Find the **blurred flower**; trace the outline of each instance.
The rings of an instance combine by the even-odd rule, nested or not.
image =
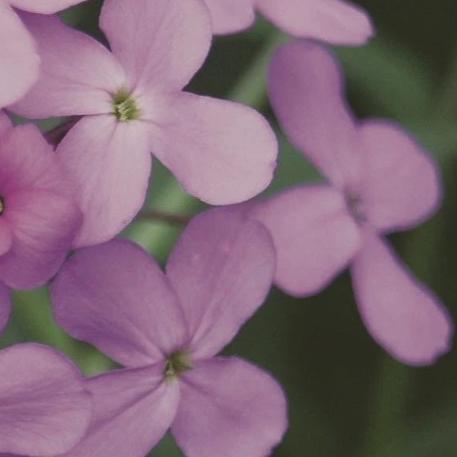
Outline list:
[[[244,323],[261,305],[270,288],[274,270],[274,249],[268,232],[258,222],[244,218],[230,208],[207,211],[190,222],[170,258],[165,276],[151,257],[133,243],[118,239],[105,244],[80,250],[66,263],[52,286],[52,299],[57,321],[74,337],[93,344],[127,368],[93,378],[89,383],[96,405],[95,419],[89,435],[68,457],[117,456],[144,457],[170,427],[179,445],[189,457],[240,456],[261,457],[270,455],[271,448],[279,442],[286,428],[286,401],[279,385],[267,374],[258,368],[236,357],[219,357],[215,355],[233,338]]]
[[[339,45],[358,45],[363,44],[373,37],[374,31],[369,17],[360,7],[342,0],[204,0],[212,13],[213,29],[216,34],[227,34],[241,31],[251,26],[255,19],[255,10],[259,11],[275,25],[288,34],[302,38],[311,38]]]
[[[113,53],[92,38],[65,26],[58,19],[29,15],[24,19],[37,41],[45,70],[35,86],[15,108],[19,113],[31,117],[74,115],[85,116],[73,127],[60,144],[57,154],[79,184],[79,202],[86,216],[78,240],[79,245],[95,244],[110,239],[125,227],[141,208],[146,194],[151,165],[151,150],[176,176],[188,192],[211,204],[229,204],[246,200],[262,191],[271,181],[277,154],[277,146],[274,134],[263,117],[252,109],[235,103],[189,94],[181,90],[205,61],[211,41],[210,20],[204,4],[199,0],[137,0],[106,0],[101,15],[101,27],[106,33]]]
[[[353,284],[361,316],[374,339],[395,357],[406,363],[420,365],[430,363],[449,348],[453,330],[447,312],[431,291],[415,280],[405,266],[400,263],[382,235],[389,232],[414,227],[435,212],[440,202],[440,182],[436,167],[431,158],[416,142],[397,125],[383,120],[369,120],[361,123],[353,119],[343,99],[341,73],[336,62],[325,48],[305,41],[282,46],[272,61],[270,76],[270,96],[276,113],[291,141],[308,156],[328,180],[329,184],[302,186],[284,192],[259,204],[255,215],[271,230],[278,253],[276,284],[296,297],[314,294],[326,286],[342,270],[351,265]]]
[[[69,251],[82,219],[80,211],[71,199],[68,181],[58,165],[54,151],[46,142],[37,128],[32,125],[13,127],[5,114],[0,112],[0,281],[10,287],[19,289],[32,288],[42,285],[55,275]],[[9,314],[8,290],[0,284],[0,329],[6,324]]]
[[[76,445],[84,435],[90,422],[92,411],[91,395],[86,389],[79,372],[63,355],[50,348],[36,344],[20,344],[0,351],[0,453],[41,457],[53,456],[67,451]]]
[[[37,79],[39,74],[40,60],[33,40],[13,8],[31,12],[47,14],[54,13],[85,0],[0,0],[0,65],[2,69],[0,76],[0,108],[14,102],[24,95]]]

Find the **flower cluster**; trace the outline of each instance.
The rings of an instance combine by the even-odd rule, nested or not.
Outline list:
[[[91,344],[119,364],[120,368],[87,379],[62,355],[51,348],[32,343],[18,344],[0,352],[0,454],[45,457],[145,457],[169,429],[187,457],[267,457],[283,437],[288,424],[286,395],[271,375],[241,358],[218,355],[265,300],[273,283],[288,293],[300,297],[318,293],[341,271],[350,266],[358,307],[371,336],[395,358],[411,365],[430,364],[449,349],[453,328],[445,308],[431,291],[414,279],[387,243],[386,234],[418,225],[438,209],[441,193],[439,172],[428,153],[398,125],[385,120],[355,120],[344,99],[341,70],[325,44],[363,45],[374,33],[369,16],[359,8],[342,0],[104,0],[99,24],[106,37],[106,44],[68,26],[55,13],[82,0],[0,0],[0,63],[3,69],[0,84],[0,112],[0,329],[6,328],[11,311],[11,291],[49,285],[56,322],[73,337]],[[269,198],[255,198],[272,182],[278,153],[276,136],[264,117],[249,106],[186,92],[185,87],[205,62],[214,34],[233,33],[250,27],[257,11],[294,39],[273,55],[269,75],[270,101],[285,133],[325,176],[327,182],[293,188]],[[170,256],[164,272],[148,253],[130,241],[116,236],[135,219],[144,203],[150,179],[152,155],[164,164],[188,193],[214,206],[191,219]],[[34,124],[13,126],[6,111],[34,120],[72,116],[62,139],[53,148]]]

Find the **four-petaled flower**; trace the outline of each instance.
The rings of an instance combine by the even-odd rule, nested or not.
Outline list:
[[[40,60],[36,50],[34,41],[13,8],[36,13],[49,14],[57,12],[76,4],[85,0],[0,0],[0,66],[1,70],[0,75],[0,109],[18,100],[33,84],[38,78],[40,67]]]
[[[360,45],[368,41],[375,34],[369,16],[359,7],[343,0],[204,0],[211,11],[213,30],[216,34],[224,34],[236,32],[246,29],[254,22],[256,10],[261,13],[284,32],[300,38],[315,39],[339,45]]]
[[[258,368],[236,357],[215,356],[236,334],[245,321],[259,308],[269,291],[274,272],[275,257],[271,237],[261,223],[244,218],[239,211],[229,209],[215,209],[202,214],[193,219],[183,234],[168,263],[165,275],[149,255],[129,241],[119,239],[98,246],[81,249],[64,266],[52,286],[51,292],[57,321],[74,337],[93,344],[127,368],[89,379],[88,387],[95,397],[95,418],[87,437],[67,457],[111,457],[115,455],[144,457],[170,427],[179,445],[188,457],[266,457],[283,436],[287,423],[285,398],[279,385],[267,374]]]
[[[26,97],[14,106],[17,112],[32,118],[71,115],[84,116],[69,132],[59,146],[57,152],[62,162],[78,183],[77,197],[85,217],[77,242],[78,246],[95,244],[109,240],[123,229],[139,211],[145,199],[151,167],[151,151],[172,171],[188,192],[211,204],[229,204],[244,201],[259,193],[270,183],[276,163],[277,143],[274,134],[265,119],[253,109],[234,103],[191,94],[182,90],[203,63],[211,43],[210,17],[202,0],[105,0],[101,14],[101,26],[111,46],[111,52],[94,39],[62,24],[57,18],[29,15],[22,17],[37,42],[43,65],[41,77]]]
[[[37,127],[30,125],[13,127],[5,114],[0,111],[0,330],[6,323],[10,314],[9,288],[22,289],[34,288],[44,284],[57,272],[71,248],[72,244],[81,224],[81,212],[72,199],[72,188],[58,163],[52,147],[45,141]]]
[[[440,181],[435,164],[415,141],[397,125],[383,120],[356,121],[352,118],[342,97],[342,77],[338,66],[328,50],[316,44],[298,41],[281,47],[273,59],[270,74],[270,96],[275,112],[292,142],[309,157],[328,180],[328,184],[299,186],[260,203],[253,214],[268,227],[274,239],[278,257],[276,283],[288,292],[299,297],[316,293],[327,285],[340,271],[351,265],[353,285],[360,313],[369,331],[376,341],[399,360],[414,365],[429,364],[450,347],[453,328],[446,311],[434,294],[416,281],[405,267],[401,265],[382,234],[413,227],[430,216],[437,208],[440,201]]]

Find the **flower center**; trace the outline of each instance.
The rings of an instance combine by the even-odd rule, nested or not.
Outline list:
[[[346,194],[346,203],[349,211],[355,220],[359,223],[363,223],[367,221],[367,219],[362,199],[357,195],[350,192]]]
[[[183,373],[191,369],[192,369],[192,363],[189,355],[186,351],[178,350],[170,355],[167,359],[165,367],[165,375],[167,379],[170,379],[178,377]]]
[[[3,198],[4,197],[0,197],[0,217],[5,211],[5,202]]]
[[[119,122],[127,122],[138,119],[140,115],[140,110],[136,104],[136,100],[132,97],[130,92],[125,89],[121,89],[112,97],[113,103],[113,113]]]

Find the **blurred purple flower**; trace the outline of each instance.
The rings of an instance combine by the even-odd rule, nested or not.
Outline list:
[[[0,455],[10,454],[43,457],[53,456],[67,451],[76,445],[85,434],[92,416],[92,402],[90,393],[86,389],[83,380],[78,370],[61,354],[50,348],[36,344],[20,344],[0,351]]]
[[[211,42],[210,18],[202,0],[105,0],[101,15],[101,26],[110,42],[112,53],[92,38],[65,26],[57,18],[27,15],[24,19],[37,42],[45,69],[38,82],[23,100],[15,106],[16,111],[29,117],[80,115],[84,116],[68,133],[58,148],[59,157],[79,183],[79,202],[86,216],[78,240],[79,245],[90,245],[110,239],[128,224],[141,208],[146,194],[151,165],[150,150],[173,172],[188,192],[211,204],[228,204],[243,201],[259,193],[270,183],[276,162],[277,146],[275,136],[265,119],[253,109],[234,103],[191,94],[181,91],[205,61]]]
[[[0,77],[0,108],[16,101],[29,89],[38,78],[40,66],[40,61],[33,39],[30,35],[13,8],[36,13],[51,14],[83,1],[84,0],[0,0],[0,66],[2,70]]]
[[[288,190],[259,204],[255,211],[256,217],[268,227],[274,239],[278,256],[276,283],[287,292],[297,296],[313,295],[326,286],[341,271],[351,264],[353,284],[361,316],[374,339],[397,359],[413,365],[429,364],[450,347],[453,327],[446,311],[434,294],[415,280],[407,268],[400,263],[382,235],[389,232],[414,227],[435,212],[440,202],[440,181],[436,167],[431,158],[416,142],[397,125],[383,120],[355,121],[342,98],[343,87],[340,69],[328,50],[314,43],[296,42],[281,47],[273,59],[270,74],[270,96],[276,113],[290,139],[317,166],[330,183],[302,186]]]
[[[68,182],[57,162],[55,154],[51,146],[46,142],[37,128],[31,125],[13,127],[5,114],[0,112],[0,330],[6,324],[10,307],[7,288],[2,283],[16,289],[33,288],[43,284],[54,276],[69,251],[82,219],[80,211],[72,201]]]
[[[367,14],[359,7],[351,3],[341,0],[204,0],[212,13],[213,29],[216,34],[227,34],[241,31],[251,26],[255,19],[255,10],[259,11],[275,25],[286,33],[301,38],[311,38],[339,45],[360,45],[366,43],[374,34],[373,26]]]
[[[51,288],[56,320],[74,337],[93,344],[127,368],[94,378],[88,382],[96,403],[95,419],[88,437],[67,457],[110,457],[114,455],[144,457],[170,427],[179,445],[189,457],[261,457],[270,455],[271,448],[279,442],[286,428],[286,401],[279,385],[267,374],[258,368],[236,357],[219,357],[215,355],[235,336],[239,329],[263,302],[270,288],[274,270],[274,252],[271,237],[258,221],[248,220],[231,209],[210,210],[195,218],[185,231],[170,258],[165,275],[150,256],[132,243],[118,239],[105,244],[80,250],[65,264]]]

